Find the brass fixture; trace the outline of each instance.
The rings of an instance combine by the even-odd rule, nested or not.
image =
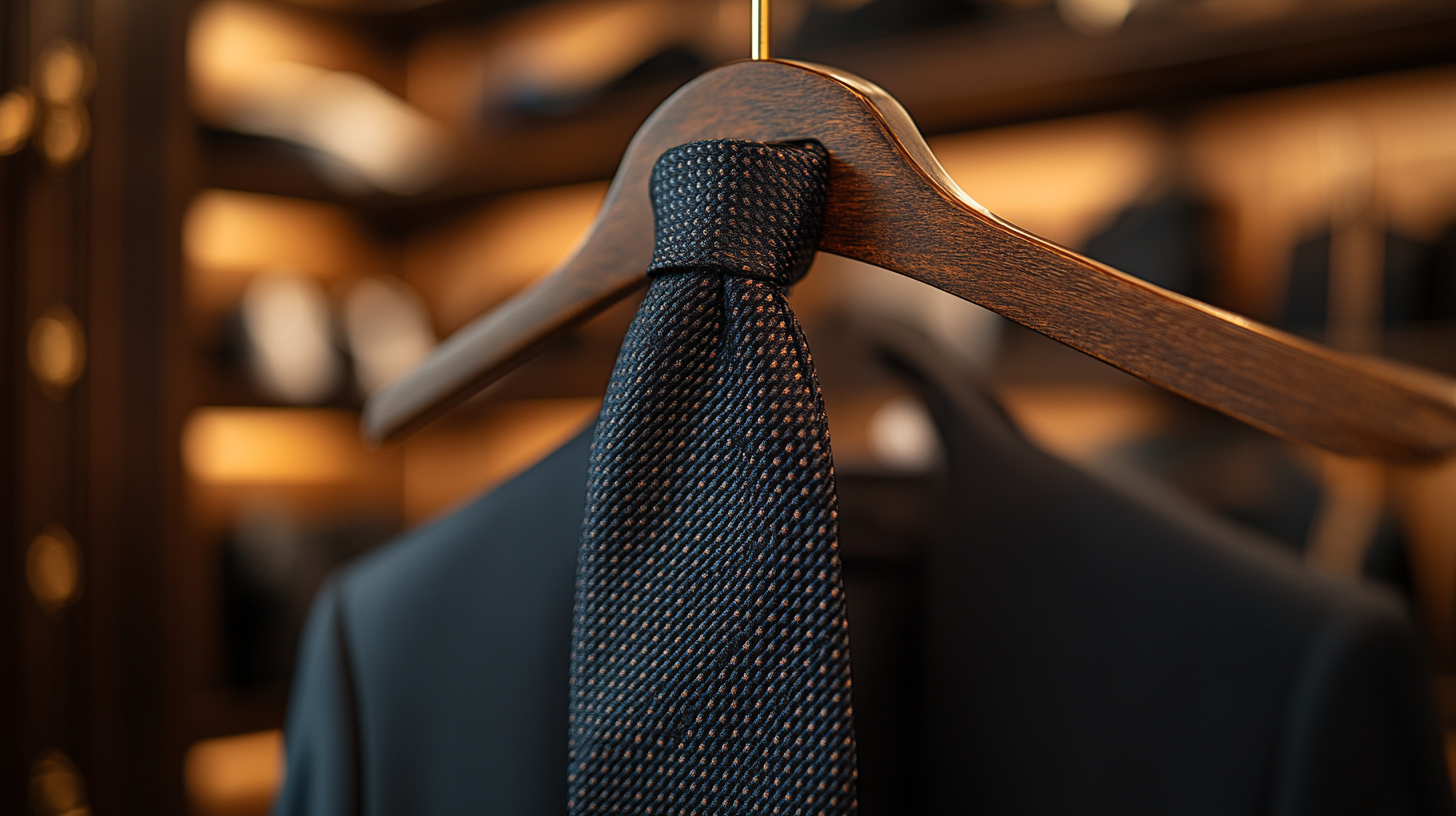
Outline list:
[[[751,54],[753,60],[765,60],[770,59],[770,0],[752,0],[752,33]]]

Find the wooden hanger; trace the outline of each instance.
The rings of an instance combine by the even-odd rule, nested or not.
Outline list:
[[[655,225],[647,184],[655,160],[669,148],[695,140],[734,138],[761,141],[818,140],[832,156],[826,222],[819,250],[893,270],[970,301],[1175,393],[1273,433],[1349,455],[1412,461],[1456,453],[1456,381],[1327,348],[1144,282],[1016,227],[992,214],[959,189],[942,168],[899,103],[870,82],[821,65],[763,59],[725,64],[690,82],[660,106],[634,136],[592,228],[573,254],[551,274],[451,337],[417,368],[371,398],[364,409],[363,434],[374,443],[400,437],[507,373],[608,306],[647,284],[645,270],[652,257]]]

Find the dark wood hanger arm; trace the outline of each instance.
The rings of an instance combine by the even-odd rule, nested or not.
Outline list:
[[[652,249],[653,218],[646,189],[652,163],[667,148],[705,138],[741,138],[765,141],[815,139],[829,148],[833,162],[823,250],[891,269],[980,305],[1162,387],[1279,435],[1350,455],[1396,460],[1426,460],[1456,453],[1456,382],[1328,349],[1148,284],[1022,230],[986,212],[949,179],[898,102],[868,82],[819,66],[779,61],[733,62],[702,75],[665,102],[638,131],[583,246],[560,269],[448,340],[421,366],[371,399],[364,412],[363,434],[376,441],[400,436],[507,373],[545,345],[642,285]]]

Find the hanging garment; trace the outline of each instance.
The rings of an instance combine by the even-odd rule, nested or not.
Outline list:
[[[861,813],[996,813],[1445,814],[1453,811],[1431,694],[1411,623],[1386,594],[1322,578],[1276,546],[1249,539],[1191,508],[1161,505],[1047,455],[1023,438],[994,404],[926,346],[898,335],[889,343],[897,369],[931,408],[948,455],[940,491],[923,499],[931,517],[912,542],[875,541],[901,527],[895,506],[871,512],[871,501],[902,502],[905,491],[843,477],[842,534],[853,651]],[[286,736],[288,769],[278,815],[489,813],[560,815],[566,810],[567,717],[572,588],[587,482],[589,435],[583,434],[515,480],[342,570],[317,599],[301,648]]]
[[[561,816],[566,810],[567,706],[574,575],[583,514],[590,433],[583,433],[518,477],[451,514],[414,531],[340,570],[319,592],[302,635],[285,734],[287,777],[273,812],[279,816],[451,815],[480,812]]]
[[[821,229],[830,164],[823,148],[722,140],[691,143],[665,152],[653,170],[651,190],[658,223],[650,286],[624,341],[595,430],[578,575],[571,672],[569,812],[655,814],[713,813],[830,816],[856,813],[849,646],[840,568],[833,467],[823,403],[808,347],[785,293],[809,268]]]
[[[919,384],[944,436],[949,464],[941,529],[932,537],[926,563],[920,806],[928,813],[1433,814],[1454,812],[1439,727],[1417,636],[1402,607],[1389,593],[1329,580],[1307,569],[1280,548],[1256,541],[1190,508],[1144,500],[1031,447],[993,404],[940,372],[922,346],[892,340],[888,354]]]

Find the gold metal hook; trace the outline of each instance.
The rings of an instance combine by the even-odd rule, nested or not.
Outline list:
[[[752,43],[751,54],[753,60],[766,60],[770,58],[770,0],[752,0]]]

